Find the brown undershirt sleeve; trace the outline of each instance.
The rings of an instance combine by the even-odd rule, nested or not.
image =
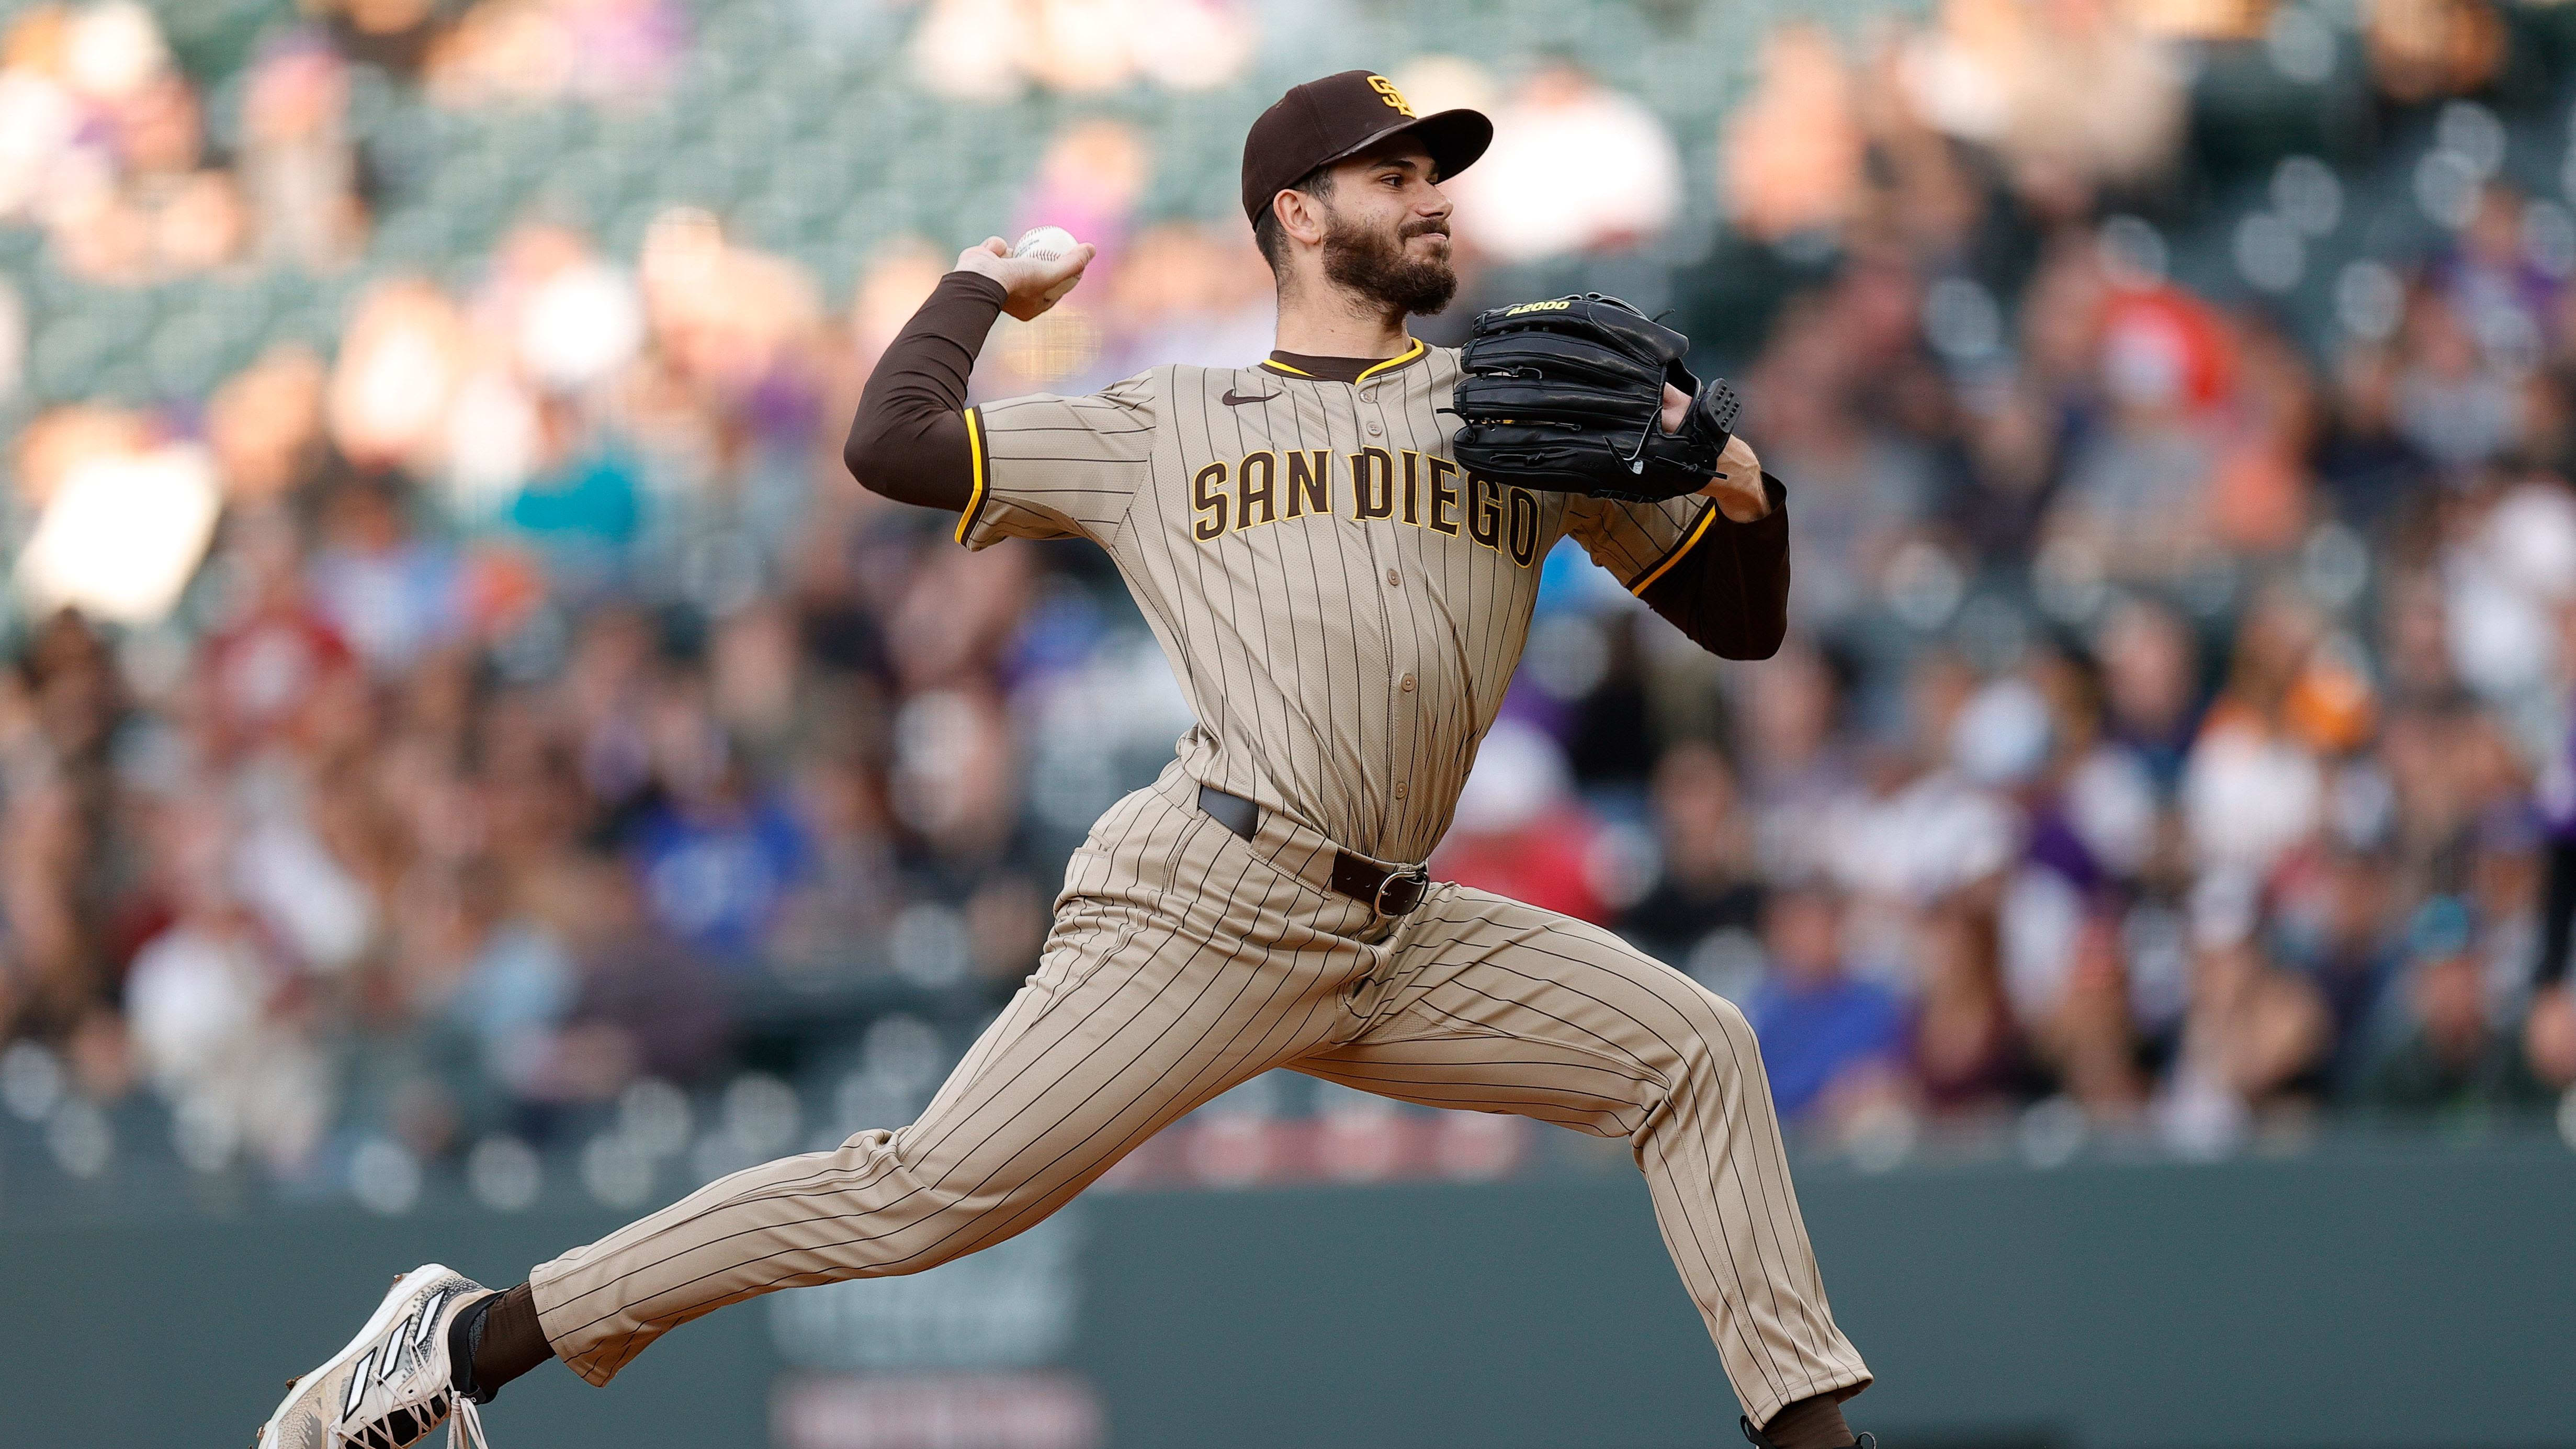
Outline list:
[[[531,1287],[524,1282],[470,1306],[453,1322],[450,1349],[451,1371],[456,1388],[477,1402],[489,1402],[504,1385],[553,1357],[534,1306]]]
[[[1776,1449],[1853,1449],[1855,1439],[1840,1410],[1837,1396],[1828,1394],[1800,1400],[1783,1409],[1759,1430],[1758,1443]]]
[[[844,461],[855,479],[872,491],[902,502],[960,512],[969,505],[973,487],[971,447],[963,415],[971,369],[1007,295],[1000,283],[971,271],[949,272],[879,359],[866,385],[844,449]]]
[[[1772,510],[1759,520],[1740,524],[1718,513],[1705,536],[1660,577],[1642,591],[1640,597],[1704,649],[1729,659],[1762,659],[1774,655],[1785,637],[1790,576],[1785,490],[1780,481],[1766,472],[1762,477]]]

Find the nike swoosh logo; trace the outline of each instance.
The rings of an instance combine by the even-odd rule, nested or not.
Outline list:
[[[1229,387],[1222,395],[1220,401],[1225,406],[1234,407],[1252,403],[1264,402],[1275,399],[1279,394],[1262,395],[1247,397],[1238,395]]]

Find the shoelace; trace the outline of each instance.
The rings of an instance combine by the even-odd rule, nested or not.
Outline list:
[[[490,1449],[490,1444],[479,1419],[479,1406],[472,1400],[451,1390],[439,1391],[417,1409],[396,1410],[392,1415],[360,1427],[347,1441],[349,1449],[400,1449],[425,1442],[440,1417],[445,1417],[450,1428],[449,1449]],[[398,1440],[395,1419],[413,1415],[430,1418],[430,1427],[413,1440]],[[418,1423],[417,1418],[405,1418],[406,1423]]]
[[[473,1400],[461,1394],[452,1394],[453,1412],[450,1422],[450,1449],[490,1449],[489,1442],[479,1420],[479,1407]]]

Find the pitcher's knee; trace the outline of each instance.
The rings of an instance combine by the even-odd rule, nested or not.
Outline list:
[[[1712,1024],[1703,1031],[1717,1039],[1711,1044],[1730,1047],[1739,1053],[1755,1047],[1755,1034],[1745,1013],[1731,1001],[1713,992],[1703,992],[1704,1003],[1712,1019]]]
[[[885,1247],[888,1261],[879,1271],[891,1274],[917,1272],[1016,1236],[1052,1214],[1077,1193],[1084,1179],[1035,1154],[1017,1154],[997,1165],[964,1165],[915,1141],[913,1129],[907,1127],[878,1148],[882,1171],[871,1193],[873,1215],[890,1226]]]
[[[1753,1031],[1744,1013],[1729,1000],[1694,986],[1666,1033],[1669,1056],[1658,1065],[1662,1081],[1646,1102],[1650,1119],[1660,1117],[1678,1101],[1710,1095],[1732,1097],[1748,1074],[1758,1075],[1762,1070]]]

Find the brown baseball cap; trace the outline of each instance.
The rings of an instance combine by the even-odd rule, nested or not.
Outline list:
[[[1421,118],[1389,80],[1368,70],[1350,70],[1292,87],[1254,122],[1246,138],[1242,168],[1243,200],[1247,217],[1257,224],[1278,193],[1318,167],[1344,159],[1401,132],[1416,136],[1432,156],[1440,179],[1452,178],[1482,155],[1493,138],[1491,119],[1472,109],[1452,109]]]

